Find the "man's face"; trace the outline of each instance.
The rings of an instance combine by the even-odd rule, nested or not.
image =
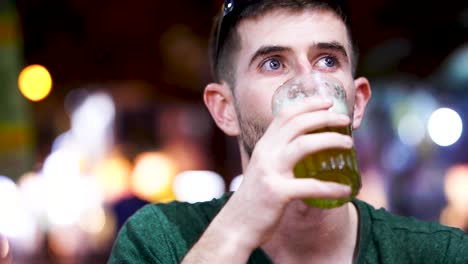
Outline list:
[[[354,87],[351,62],[351,46],[344,23],[330,11],[315,11],[293,12],[282,10],[277,10],[255,19],[243,20],[237,28],[241,39],[241,48],[238,54],[235,75],[236,80],[235,95],[236,110],[241,131],[240,138],[248,155],[251,156],[256,143],[262,136],[272,120],[271,101],[272,96],[277,87],[294,76],[316,72],[327,73],[339,79],[344,84],[348,100],[349,112],[352,113],[354,102]]]

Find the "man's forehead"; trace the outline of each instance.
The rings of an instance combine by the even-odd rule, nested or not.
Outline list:
[[[279,46],[292,47],[309,46],[315,43],[324,42],[334,42],[341,43],[346,49],[349,55],[351,51],[350,43],[344,22],[335,14],[331,11],[308,10],[304,11],[274,10],[257,17],[243,20],[238,27],[238,31],[241,41],[241,53],[249,53],[253,52],[260,47],[272,45]]]

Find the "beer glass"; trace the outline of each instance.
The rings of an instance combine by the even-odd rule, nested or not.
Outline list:
[[[338,207],[349,201],[356,196],[361,186],[361,180],[358,168],[355,149],[329,149],[307,155],[299,162],[295,166],[293,171],[296,178],[314,178],[323,181],[327,181],[334,182],[350,186],[352,191],[349,197],[337,199],[314,199],[310,198],[303,200],[310,205],[319,208],[331,208]],[[295,77],[287,81],[278,88],[275,92],[272,99],[272,108],[274,116],[283,108],[298,102],[306,97],[315,96],[332,99],[335,104],[328,110],[348,115],[350,118],[353,114],[348,110],[346,96],[346,92],[341,82],[329,74],[319,73],[314,73]],[[314,131],[310,131],[310,133],[335,132],[352,136],[352,125],[345,127],[329,127]]]

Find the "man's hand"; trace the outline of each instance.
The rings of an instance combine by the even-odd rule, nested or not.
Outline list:
[[[351,191],[348,186],[311,179],[300,179],[294,178],[293,171],[294,166],[306,155],[328,149],[336,148],[347,149],[352,148],[352,140],[349,136],[333,132],[315,133],[307,133],[327,127],[342,127],[350,124],[350,119],[345,115],[334,113],[327,110],[333,105],[332,101],[315,98],[307,98],[302,102],[285,109],[275,117],[263,136],[257,143],[248,165],[244,172],[244,179],[239,188],[232,196],[224,207],[214,219],[200,239],[185,257],[183,263],[246,263],[252,251],[266,242],[270,239],[278,225],[288,204],[293,200],[307,198],[338,198],[349,196]]]

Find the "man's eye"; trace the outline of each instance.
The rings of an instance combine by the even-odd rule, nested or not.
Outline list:
[[[338,66],[338,62],[337,58],[336,58],[332,56],[326,56],[322,58],[321,58],[318,63],[318,66],[321,67],[329,68],[333,68]]]
[[[278,59],[276,58],[272,58],[267,60],[262,64],[262,69],[266,71],[276,71],[282,68],[283,66],[282,62]]]

